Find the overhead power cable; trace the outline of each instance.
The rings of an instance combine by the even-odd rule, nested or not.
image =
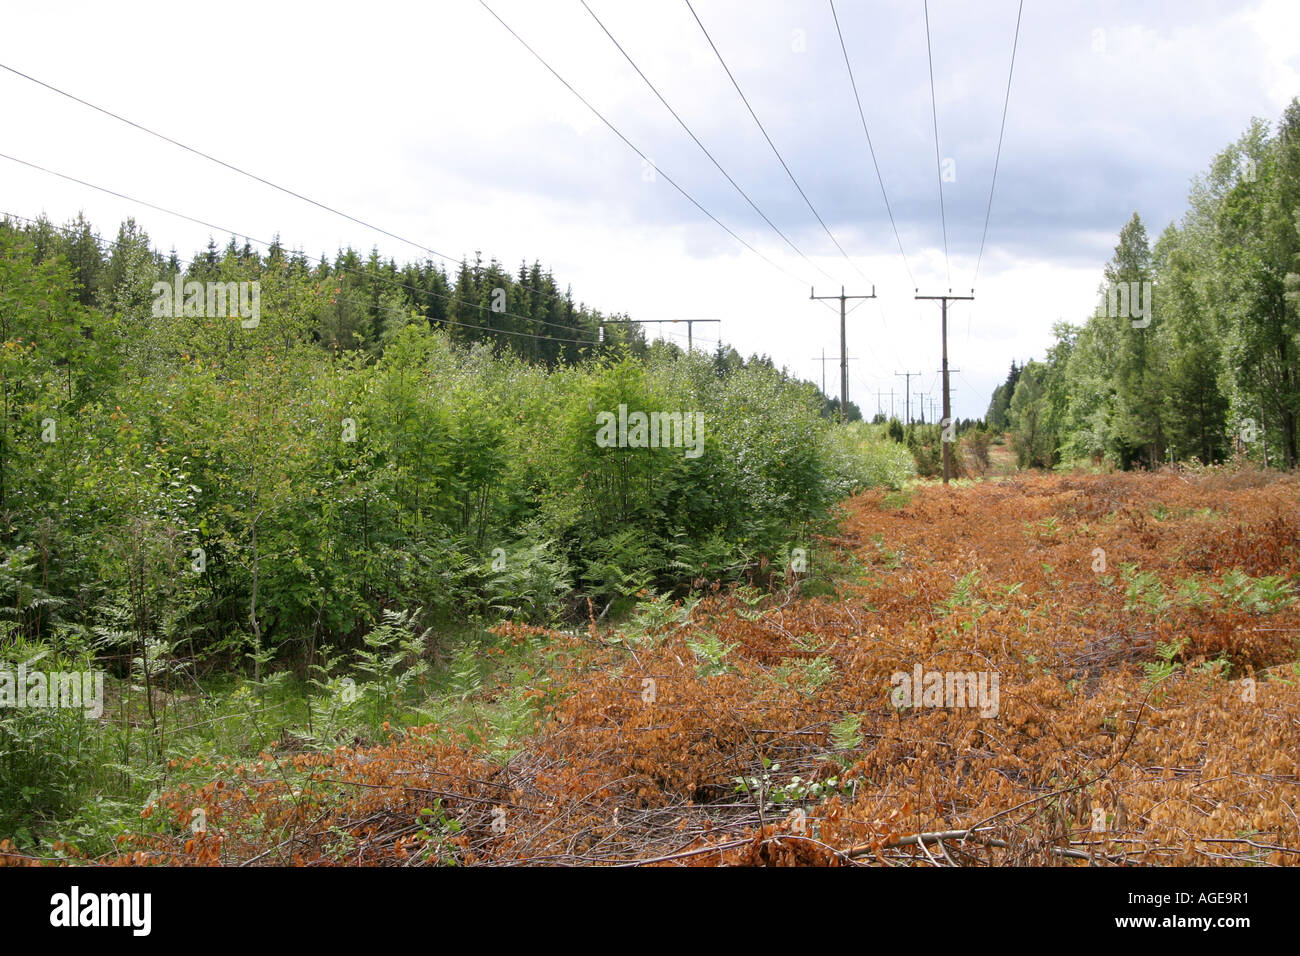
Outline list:
[[[913,288],[917,285],[904,251],[894,217],[868,128],[845,42],[833,1],[829,0],[830,7],[834,20],[855,100],[886,209],[899,251]]]
[[[463,260],[442,253],[417,241],[407,238],[289,188],[274,182],[125,117],[5,64],[0,63],[0,68],[91,109],[238,174],[326,211],[451,263],[459,265]],[[552,302],[565,302],[565,296],[553,293],[542,293]]]
[[[927,52],[928,59],[935,147],[936,169],[938,179],[945,264],[948,280],[948,286],[951,287],[951,273],[948,255],[948,244],[946,228],[946,214],[944,206],[942,169],[941,167],[939,137],[937,125],[937,106],[935,92],[934,77],[928,11],[928,0],[924,0],[924,6]]]
[[[143,125],[0,62],[1,68],[87,107],[126,124],[136,129],[272,188],[357,224],[452,262],[458,261],[423,244],[406,238],[262,177]]]
[[[830,280],[835,278],[808,257],[763,211],[723,167],[708,148],[704,145],[688,125],[667,101],[591,8],[585,0],[580,0],[584,8],[676,121],[731,185],[792,250]]]
[[[744,104],[770,147],[798,192],[836,248],[864,280],[871,281],[848,255],[811,202],[758,117],[711,37],[689,0],[685,0],[687,6]]]
[[[648,168],[652,169],[701,212],[747,249],[789,278],[807,287],[808,283],[775,262],[741,237],[706,208],[670,176],[661,169],[638,147],[633,143],[562,76],[530,45],[483,0],[479,0],[480,4],[489,13],[540,63],[630,149],[640,157]]]
[[[977,280],[989,224],[1005,128],[1016,53],[1018,45],[1018,37],[1023,9],[1023,0],[1020,0],[1018,10],[1010,64],[998,141],[986,215],[972,287]]]

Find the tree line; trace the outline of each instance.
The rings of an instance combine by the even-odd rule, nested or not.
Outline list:
[[[1275,129],[1258,118],[1192,182],[1186,212],[1152,242],[1137,212],[1121,229],[1114,254],[1105,267],[1097,309],[1080,324],[1057,322],[1046,358],[1012,366],[1007,379],[994,392],[985,418],[992,430],[1009,429],[1020,465],[1043,467],[1080,462],[1149,468],[1170,461],[1218,462],[1238,453],[1266,465],[1293,468],[1300,453],[1300,110],[1300,100],[1292,100]]]

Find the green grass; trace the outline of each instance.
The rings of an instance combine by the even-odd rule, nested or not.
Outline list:
[[[883,498],[880,505],[881,510],[899,510],[905,508],[911,501],[913,494],[912,490],[908,489],[902,489],[888,492]]]

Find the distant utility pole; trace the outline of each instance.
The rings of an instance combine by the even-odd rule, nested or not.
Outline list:
[[[823,349],[821,357],[812,357],[812,360],[822,362],[822,392],[826,395],[825,364],[828,360]],[[846,361],[853,361],[858,359],[849,356]]]
[[[947,344],[947,317],[949,301],[965,300],[974,301],[973,288],[970,296],[958,296],[950,294],[935,296],[923,296],[918,294],[914,297],[919,300],[941,300],[942,372],[942,385],[943,389],[942,400],[944,420],[949,419],[951,414]],[[949,481],[951,474],[951,450],[947,441],[941,441],[943,457],[943,480],[946,485]]]
[[[918,394],[920,402],[920,422],[922,425],[926,424],[925,418],[926,400],[927,392],[922,391],[918,391]]]
[[[841,292],[838,296],[815,296],[815,287],[810,290],[810,299],[833,299],[838,298],[840,302],[841,348],[841,392],[840,413],[841,423],[846,422],[848,395],[848,373],[846,343],[846,313],[845,304],[847,299],[871,299],[876,297],[873,284],[871,295],[846,296],[842,285]]]
[[[897,373],[896,371],[895,376],[904,376],[906,380],[905,382],[906,416],[906,423],[911,424],[910,405],[910,377],[920,377],[921,372],[913,373]]]
[[[642,319],[605,319],[600,322],[602,327],[608,324],[643,324],[658,323],[661,327],[665,323],[677,324],[684,321],[688,327],[688,353],[693,351],[693,323],[720,323],[721,320],[713,319],[648,320]]]

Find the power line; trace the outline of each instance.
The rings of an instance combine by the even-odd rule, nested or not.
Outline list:
[[[216,164],[231,171],[239,174],[288,195],[308,203],[332,214],[337,215],[350,221],[384,235],[433,255],[454,264],[462,264],[464,261],[463,256],[460,260],[450,256],[419,242],[405,237],[367,221],[359,218],[327,204],[317,200],[244,169],[232,163],[221,159],[201,150],[191,146],[165,134],[123,116],[111,110],[107,109],[69,92],[14,68],[6,64],[0,63],[0,67],[13,74],[80,104],[84,106],[132,127],[138,130]],[[539,295],[555,303],[570,304],[567,296],[556,293],[552,293],[541,290],[530,290],[531,294],[535,295]],[[743,240],[727,229],[730,234],[748,248],[753,251],[770,264],[777,268],[789,277],[793,279],[798,279],[798,277],[794,276],[763,255]],[[539,322],[544,325],[566,329],[573,331],[585,332],[587,330],[571,326],[565,326],[560,324],[537,319],[533,319],[525,317],[515,316],[517,318],[525,318],[531,322]],[[720,222],[701,206],[696,202],[697,207],[703,211],[717,222],[725,229],[728,228]],[[792,247],[813,265],[825,274],[823,270],[810,260],[791,243]],[[685,192],[664,173],[664,177],[676,188],[686,196]],[[142,204],[158,209],[169,214],[179,215],[169,210],[154,206],[148,203]],[[25,164],[55,175],[62,175],[50,170],[46,170],[33,164]],[[113,194],[130,201],[138,201],[115,193],[110,190],[102,190]],[[86,185],[92,188],[101,188],[74,179],[73,181],[77,182],[82,185]],[[427,290],[416,290],[418,291],[437,296],[437,294]],[[676,333],[667,333],[676,339],[681,336]],[[5,157],[12,159],[17,162],[23,162],[13,157]],[[242,238],[253,240],[253,237],[246,236],[242,236]],[[267,245],[264,241],[259,241],[259,244]],[[199,224],[210,226],[208,228],[216,228],[204,223]],[[604,122],[604,117],[597,113],[597,114]],[[591,108],[590,105],[583,100],[584,104]],[[622,138],[616,129],[613,131]],[[607,126],[608,124],[613,129],[612,125],[605,121]],[[504,330],[489,330],[492,331],[506,331]],[[687,194],[688,199],[693,199]],[[513,334],[523,334],[521,333],[510,333]],[[500,16],[496,18],[500,21]],[[580,95],[578,99],[583,99]],[[597,112],[593,108],[592,112]],[[442,299],[447,297],[440,296]],[[70,179],[72,177],[63,177]],[[544,336],[538,338],[547,338]],[[509,315],[511,313],[503,313]],[[629,146],[633,145],[628,143]]]
[[[87,107],[225,168],[338,216],[451,262],[459,261],[422,244],[406,238],[257,175],[104,108],[0,62],[0,67],[16,75]]]
[[[813,205],[765,129],[700,19],[689,0],[685,0],[687,6],[747,109],[793,184],[836,248],[864,280],[870,281],[842,247]]]
[[[131,127],[225,168],[288,195],[308,203],[332,214],[336,215],[386,236],[433,255],[448,262],[459,265],[465,262],[464,258],[457,259],[419,242],[405,237],[317,200],[244,169],[230,162],[221,159],[160,132],[103,107],[12,67],[0,62],[0,67],[17,76],[109,117],[125,124]],[[567,296],[556,293],[552,293],[541,290],[530,290],[533,295],[539,295],[549,301],[558,304],[567,305],[571,304]],[[802,280],[778,266],[747,243],[742,240],[728,229],[729,233],[744,245],[749,248],[770,264],[777,268],[789,277],[802,282]],[[546,326],[581,332],[588,331],[577,327],[564,325],[543,320],[527,318],[527,321],[540,323]],[[680,192],[685,192],[664,173],[665,178]],[[726,229],[723,224],[696,203],[697,207],[703,211]],[[168,210],[145,203],[152,208],[156,208],[169,214],[178,215]],[[559,342],[559,337],[547,336],[535,336],[535,338],[552,338]],[[679,333],[666,333],[674,338],[681,338]],[[439,295],[428,290],[418,290],[427,294]],[[78,180],[73,180],[82,185],[87,185],[96,188],[91,184],[84,183]],[[128,197],[116,195],[129,201],[137,201]],[[61,175],[49,170],[40,170],[56,175]],[[41,169],[33,164],[26,164],[34,168]],[[211,228],[215,228],[205,223],[200,223]],[[253,237],[244,236],[241,238],[252,239]],[[111,190],[101,190],[112,193]],[[509,315],[511,313],[496,313]],[[568,340],[578,342],[583,340]],[[259,244],[267,245],[263,241]],[[523,334],[513,332],[509,334]],[[514,316],[519,319],[524,317]],[[823,303],[829,308],[829,304]],[[490,330],[494,331],[505,331],[503,330]],[[610,125],[606,120],[606,125]],[[15,159],[14,161],[23,162]],[[590,108],[590,104],[586,104]]]
[[[961,380],[971,391],[974,395],[978,395],[979,391],[967,380],[964,377],[960,372],[960,370],[953,370]]]
[[[896,393],[892,388],[888,393],[881,389],[872,389],[872,383],[856,372],[852,372],[851,377],[856,380],[869,394],[877,394],[879,403],[879,397],[885,394],[889,394],[891,398],[891,418],[893,413],[892,403]]]
[[[414,240],[409,239],[276,183],[109,110],[0,62],[0,68],[145,133],[241,175],[338,216],[457,265],[463,263],[464,259],[456,259]],[[567,301],[565,297],[556,293],[540,293],[552,302],[563,303]]]
[[[932,112],[935,144],[936,166],[938,177],[945,258],[945,264],[949,287],[951,283],[951,277],[950,264],[948,258],[948,245],[946,229],[946,214],[944,206],[942,170],[940,156],[939,136],[937,126],[937,106],[935,92],[928,11],[928,0],[924,0],[927,53],[932,104]]]
[[[880,169],[869,132],[848,54],[833,0],[829,0],[830,6],[856,103],[884,202],[900,253],[912,284],[916,285],[915,280],[906,257],[892,212]]]
[[[672,116],[733,187],[760,216],[786,243],[796,253],[816,269],[828,278],[834,278],[821,267],[811,260],[757,205],[725,169],[662,95],[591,8],[585,0],[580,0],[584,8]]]
[[[863,359],[857,359],[863,363],[857,367],[863,375],[867,375],[871,377],[872,381],[879,379],[888,377],[887,372],[882,372],[882,367],[874,364],[872,360],[878,356],[878,351],[876,355],[869,355]],[[853,311],[849,309],[849,315]]]
[[[733,231],[710,212],[636,146],[566,80],[511,27],[483,0],[479,0],[480,4],[535,58],[627,146],[686,199],[738,242],[789,278],[807,285],[803,281],[773,261]]]
[[[1007,83],[998,142],[983,233],[972,286],[977,280],[989,224],[1000,156],[1003,141],[1016,53],[1018,42],[1018,37],[1023,9],[1023,0],[1020,0]]]
[[[888,326],[883,307],[878,300],[874,304],[878,312],[882,327],[886,334],[888,333]],[[903,362],[893,344],[891,336],[888,340],[890,351],[894,356],[897,365],[906,365],[907,363]]]

